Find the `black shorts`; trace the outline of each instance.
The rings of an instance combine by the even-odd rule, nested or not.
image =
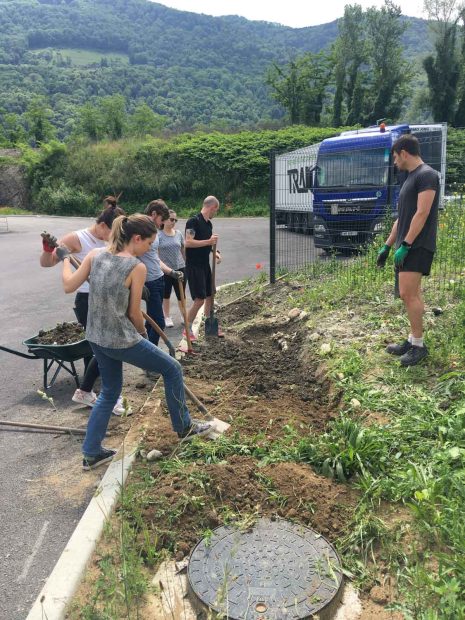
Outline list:
[[[179,300],[181,299],[180,292],[180,282],[173,278],[168,275],[165,275],[164,280],[164,293],[163,298],[168,300],[171,296],[172,289],[174,288],[177,299]],[[183,289],[185,293],[186,284],[185,279],[185,268],[180,268],[176,271],[181,271],[184,275],[184,279],[182,282]]]
[[[431,268],[434,256],[434,252],[428,250],[423,248],[415,248],[410,250],[405,259],[402,267],[398,268],[398,272],[413,272],[420,273],[424,276],[430,276]]]
[[[186,265],[186,275],[192,299],[204,299],[211,296],[212,292],[211,271],[210,264],[208,263],[205,265]]]

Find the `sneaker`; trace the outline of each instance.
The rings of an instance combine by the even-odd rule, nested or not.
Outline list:
[[[190,334],[190,338],[191,342],[195,342],[197,339],[197,338],[193,333],[191,330]],[[183,337],[186,338],[186,330],[184,329],[182,333]]]
[[[417,364],[424,359],[428,355],[428,351],[426,346],[418,346],[412,345],[409,349],[405,354],[401,356],[400,360],[401,366],[412,366]]]
[[[400,344],[389,344],[386,348],[386,352],[392,355],[398,356],[402,356],[407,353],[412,346],[412,344],[407,340]]]
[[[196,437],[204,436],[209,434],[212,429],[211,423],[206,423],[192,420],[191,425],[187,429],[180,433],[178,433],[178,436],[181,441],[192,441]]]
[[[131,407],[127,404],[126,408],[124,407],[123,398],[121,395],[120,396],[112,411],[113,414],[117,416],[123,416],[123,415],[127,416],[132,415],[133,411]]]
[[[72,401],[82,405],[87,405],[85,406],[93,407],[97,399],[97,395],[93,391],[89,392],[86,392],[80,389],[77,389],[72,397]]]
[[[171,317],[165,317],[165,327],[171,328],[174,327],[174,323]]]
[[[102,465],[107,462],[111,461],[116,453],[116,450],[107,449],[103,449],[101,453],[97,456],[84,456],[83,461],[83,469],[87,471],[94,469]]]

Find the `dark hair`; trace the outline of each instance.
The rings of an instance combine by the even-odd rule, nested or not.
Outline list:
[[[150,202],[147,206],[144,211],[145,214],[151,216],[155,211],[157,215],[161,215],[163,220],[167,220],[169,217],[169,209],[165,202],[161,199],[157,199]]]
[[[138,213],[128,216],[121,215],[114,220],[111,231],[109,245],[109,251],[114,254],[123,250],[125,246],[129,243],[134,235],[140,235],[143,240],[157,233],[157,229],[154,223],[150,218],[143,214]]]
[[[97,224],[104,223],[107,227],[111,229],[114,221],[118,216],[125,216],[125,211],[121,207],[117,206],[116,198],[109,196],[104,199],[104,203],[108,203],[108,204],[96,219]],[[114,199],[113,203],[110,199]]]
[[[402,136],[396,140],[392,147],[392,152],[398,154],[403,150],[413,156],[420,156],[421,154],[420,145],[418,139],[414,136],[409,134]]]

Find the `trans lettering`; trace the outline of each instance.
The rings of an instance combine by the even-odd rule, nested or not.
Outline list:
[[[303,167],[293,169],[289,169],[287,172],[289,181],[289,193],[306,193],[310,190],[311,186],[311,168],[307,166]]]

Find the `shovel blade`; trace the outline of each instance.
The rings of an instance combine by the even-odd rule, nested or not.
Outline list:
[[[213,315],[212,315],[206,319],[205,324],[205,336],[208,337],[218,337],[219,329],[218,319]]]

